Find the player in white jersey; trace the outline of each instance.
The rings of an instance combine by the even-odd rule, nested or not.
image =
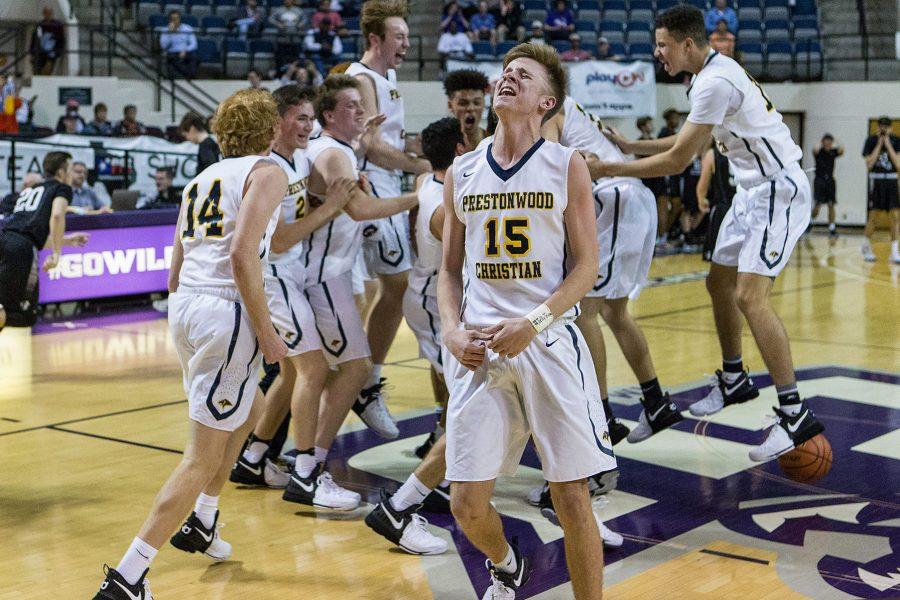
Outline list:
[[[385,121],[366,136],[366,149],[363,170],[375,196],[382,198],[398,197],[401,193],[401,178],[403,171],[419,174],[432,170],[427,161],[411,154],[409,150],[418,150],[418,145],[406,138],[404,127],[404,102],[397,89],[395,69],[402,63],[409,46],[408,27],[405,20],[408,12],[407,0],[369,0],[363,4],[359,22],[366,49],[360,60],[351,64],[345,72],[359,81],[364,106],[368,116],[385,114]],[[385,438],[396,438],[400,433],[388,412],[382,396],[381,369],[402,318],[402,303],[411,262],[409,243],[408,216],[404,212],[366,225],[363,248],[366,268],[370,275],[378,278],[378,293],[368,310],[366,329],[372,353],[373,368],[363,391],[353,409],[368,425]],[[380,412],[374,420],[367,415]]]
[[[220,538],[218,530],[218,498],[230,469],[262,406],[256,386],[261,358],[274,363],[286,355],[288,348],[272,326],[263,286],[263,267],[277,219],[276,209],[287,191],[287,179],[283,171],[265,156],[272,139],[278,112],[269,92],[250,89],[239,91],[219,105],[214,129],[225,159],[205,169],[185,187],[176,232],[169,281],[169,327],[184,373],[184,387],[188,399],[191,433],[183,457],[158,494],[149,516],[116,569],[110,569],[94,600],[148,600],[152,598],[146,578],[150,565],[158,550],[195,502],[193,511],[170,542],[182,551],[202,553],[217,561],[229,558],[232,546]]]
[[[707,281],[723,357],[723,367],[706,398],[691,406],[691,413],[697,416],[714,414],[729,404],[744,402],[758,395],[741,360],[742,313],[747,320],[778,393],[777,424],[771,428],[764,443],[750,451],[752,461],[765,461],[780,456],[824,430],[798,393],[788,337],[784,327],[768,298],[774,281],[787,262],[810,217],[811,196],[809,183],[798,162],[802,153],[776,109],[757,82],[736,61],[711,49],[707,44],[701,11],[689,5],[679,5],[663,13],[656,23],[657,56],[671,75],[685,70],[695,75],[687,93],[692,108],[682,129],[675,135],[660,140],[629,142],[614,134],[609,134],[627,152],[656,155],[628,163],[611,163],[603,166],[604,175],[652,177],[682,172],[712,134],[720,151],[727,157],[739,186],[732,205],[721,224]]]
[[[482,117],[485,107],[485,94],[490,86],[488,79],[483,73],[474,69],[460,69],[447,74],[443,82],[444,89],[448,102],[448,107],[450,114],[459,120],[466,140],[466,151],[473,151],[487,135],[485,130],[481,126]]]
[[[316,485],[336,486],[323,468],[327,452],[370,371],[369,352],[361,319],[353,298],[351,272],[361,244],[361,221],[397,214],[416,205],[415,194],[389,199],[376,199],[358,187],[353,188],[341,215],[314,231],[306,241],[302,262],[306,270],[306,293],[315,316],[316,327],[328,362],[333,369],[327,376],[322,397],[325,407],[304,417],[316,422],[309,429],[315,432],[314,441],[310,438],[297,448],[298,454],[291,478],[282,497],[288,501],[317,505]],[[323,127],[322,135],[310,141],[306,153],[310,166],[308,191],[310,204],[315,205],[346,179],[357,179],[356,157],[352,145],[366,129],[367,121],[359,93],[359,82],[346,75],[328,76],[318,92],[314,105],[317,119]],[[355,504],[343,508],[354,508],[360,501],[355,493]]]
[[[483,598],[512,599],[529,574],[528,559],[506,541],[500,517],[490,503],[497,476],[514,473],[529,437],[535,442],[564,533],[567,562],[576,599],[600,598],[602,591],[602,544],[590,501],[587,478],[616,466],[589,349],[574,324],[578,301],[592,287],[599,266],[590,178],[584,159],[573,150],[540,138],[540,125],[562,107],[567,79],[555,50],[545,45],[519,44],[505,56],[503,73],[495,88],[494,109],[501,121],[491,145],[459,157],[445,176],[443,257],[438,293],[444,344],[448,347],[444,367],[450,394],[447,422],[447,478],[452,482],[451,509],[469,540],[486,555],[492,583]]]

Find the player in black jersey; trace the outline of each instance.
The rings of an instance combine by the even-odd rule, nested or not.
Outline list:
[[[57,267],[62,245],[82,245],[88,240],[84,233],[65,237],[65,214],[72,197],[72,187],[67,183],[71,157],[70,153],[55,151],[47,154],[43,161],[44,180],[39,184],[22,191],[17,199],[11,216],[5,221],[6,225],[0,236],[0,329],[7,325],[21,327],[32,326],[36,319],[37,293],[37,253],[46,246],[52,250],[41,266],[45,272]]]
[[[701,165],[701,173],[696,185],[697,202],[701,211],[709,210],[709,221],[706,238],[703,250],[703,260],[710,261],[723,218],[731,206],[732,199],[736,192],[736,186],[729,165],[728,159],[714,145],[704,154]]]
[[[815,173],[813,189],[815,203],[812,214],[812,219],[816,219],[822,204],[828,204],[828,226],[830,235],[837,236],[835,221],[836,187],[834,176],[835,159],[844,154],[844,147],[835,144],[834,137],[830,134],[826,133],[819,144],[813,148],[813,154],[815,161]]]

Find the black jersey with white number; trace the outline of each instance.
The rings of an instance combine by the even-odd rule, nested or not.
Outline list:
[[[37,248],[43,248],[49,235],[49,226],[54,198],[63,197],[71,204],[73,192],[70,186],[55,179],[50,178],[31,188],[25,189],[19,194],[12,214],[6,221],[5,230],[19,233],[31,239]]]

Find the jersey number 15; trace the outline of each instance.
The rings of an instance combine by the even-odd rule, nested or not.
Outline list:
[[[196,209],[196,203],[198,196],[198,186],[196,182],[189,190],[187,196],[188,204],[185,216],[185,228],[181,235],[183,239],[195,238],[196,233],[195,226],[205,226],[205,237],[221,237],[223,233],[222,222],[223,216],[219,208],[219,204],[221,196],[221,180],[215,179],[198,212]]]

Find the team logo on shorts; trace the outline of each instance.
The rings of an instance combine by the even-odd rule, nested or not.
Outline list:
[[[222,410],[224,410],[233,405],[230,401],[226,399],[223,399],[218,401],[218,403]]]
[[[779,252],[775,251],[771,251],[769,254],[772,259],[776,258],[779,256]]]
[[[331,345],[333,348],[337,348],[341,345],[341,341],[339,340],[333,340],[331,341]]]

